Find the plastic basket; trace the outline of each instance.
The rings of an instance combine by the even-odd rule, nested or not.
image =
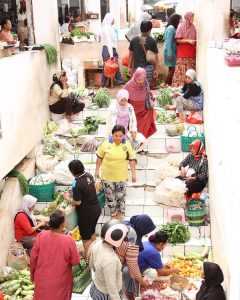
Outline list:
[[[101,208],[104,208],[106,200],[105,198],[105,194],[103,188],[102,190],[98,192],[97,197],[98,200]]]
[[[198,133],[196,127],[193,125],[189,125],[187,129],[188,133],[188,136],[185,136],[181,135],[181,148],[182,152],[190,152],[189,145],[194,141],[198,139],[205,144],[205,137],[204,133]],[[192,137],[189,136],[191,132],[192,134],[193,132],[196,133],[196,136]],[[192,128],[194,129],[191,129]]]
[[[190,226],[202,226],[205,224],[206,210],[204,201],[201,199],[198,199],[194,200],[190,200],[190,201],[186,203],[186,217],[188,222]],[[202,205],[202,208],[197,209],[193,210],[194,205],[195,207],[198,205]]]
[[[30,180],[28,183],[29,183],[29,194],[37,198],[38,200],[38,202],[50,202],[53,200],[53,196],[55,188],[55,183],[44,184],[43,178],[42,181],[42,185],[35,185],[36,180],[38,177],[42,178],[41,175],[37,175],[35,179],[34,184],[30,184]]]

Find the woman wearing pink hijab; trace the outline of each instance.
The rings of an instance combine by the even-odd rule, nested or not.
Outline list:
[[[188,69],[196,70],[196,35],[197,35],[195,26],[193,25],[194,17],[194,12],[189,12],[184,15],[184,20],[180,23],[176,32],[175,38],[177,43],[177,59],[172,86],[180,86],[184,84],[185,74]]]
[[[133,107],[136,115],[138,128],[138,132],[142,133],[146,139],[147,138],[152,135],[156,132],[156,128],[154,120],[154,108],[147,108],[146,104],[147,100],[151,95],[148,81],[147,80],[146,73],[145,69],[141,68],[137,68],[131,79],[123,88],[129,92],[129,102]]]

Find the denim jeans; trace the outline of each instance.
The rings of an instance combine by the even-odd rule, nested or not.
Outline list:
[[[102,53],[103,62],[104,61],[106,61],[110,56],[110,54],[109,54],[107,46],[103,46]],[[118,69],[118,70],[115,77],[115,82],[118,83],[122,83],[122,75],[121,77],[120,69]],[[108,78],[104,76],[104,70],[103,70],[101,82],[101,86],[104,87],[106,87],[106,85]],[[119,57],[117,52],[115,47],[114,49],[113,47],[113,58],[114,56],[117,60],[118,62],[118,57]]]

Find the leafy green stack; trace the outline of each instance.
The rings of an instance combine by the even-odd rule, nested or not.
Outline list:
[[[92,117],[86,117],[86,119],[84,121],[84,127],[81,128],[77,130],[72,130],[71,132],[73,137],[78,137],[76,136],[84,135],[93,134],[97,132],[99,124],[105,124],[105,120],[101,118],[94,116],[90,116]]]
[[[161,112],[158,115],[157,122],[163,124],[167,124],[174,123],[176,120],[176,115],[172,113],[168,113],[165,111]]]
[[[48,66],[51,67],[55,66],[57,63],[58,58],[57,54],[57,50],[56,49],[53,45],[49,44],[45,44],[43,45],[45,50],[47,61]]]
[[[164,41],[164,32],[160,33],[158,32],[154,32],[153,35],[154,38],[157,43],[163,43]]]
[[[109,90],[105,88],[100,88],[97,92],[94,98],[93,99],[93,103],[97,105],[100,108],[107,108],[109,106],[111,98],[111,95]]]
[[[162,226],[161,231],[165,232],[168,236],[168,243],[172,245],[181,244],[188,242],[190,240],[191,236],[190,232],[188,228],[182,224],[178,222],[174,221],[175,222],[166,223],[168,224]]]
[[[158,94],[157,96],[157,100],[159,105],[161,108],[165,108],[166,105],[172,105],[173,93],[171,89],[167,88],[163,89],[161,89]]]
[[[20,186],[21,192],[23,196],[27,194],[29,191],[29,187],[28,182],[24,175],[20,172],[16,170],[13,170],[9,172],[6,177],[14,177],[18,178]]]
[[[12,272],[12,274],[7,277],[5,277],[5,282],[1,283],[0,285],[0,289],[5,296],[4,297],[5,300],[9,300],[13,299],[18,300],[22,299],[29,300],[33,299],[35,285],[31,282],[30,277],[30,271],[26,270],[22,270],[20,271],[16,271]]]
[[[90,32],[86,32],[82,30],[78,29],[74,29],[73,31],[72,29],[71,36],[74,37],[78,37],[80,39],[86,37],[88,39],[90,39],[90,35],[94,35],[94,34]]]

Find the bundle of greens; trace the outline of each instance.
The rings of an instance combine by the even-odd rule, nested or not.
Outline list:
[[[188,227],[185,226],[181,223],[175,221],[166,224],[161,227],[161,231],[165,232],[168,236],[168,243],[172,245],[181,244],[188,242],[190,240],[191,236],[190,232]]]
[[[84,86],[80,86],[78,87],[77,87],[73,89],[69,89],[70,94],[71,93],[79,99],[80,98],[84,95],[85,88]]]
[[[59,125],[58,125],[53,121],[48,120],[47,123],[47,124],[44,129],[44,136],[46,137],[51,136],[53,132],[57,130],[59,127]]]
[[[160,32],[154,32],[153,35],[154,38],[157,43],[163,43],[164,41],[164,32],[158,33]]]
[[[49,44],[45,44],[43,45],[45,50],[47,61],[48,66],[51,67],[55,66],[56,65],[58,60],[57,51],[55,47],[53,45]]]
[[[90,35],[94,35],[94,34],[90,32],[86,32],[82,30],[78,29],[74,29],[73,31],[72,29],[71,36],[74,37],[81,38],[85,38],[90,39]]]
[[[172,105],[173,94],[172,90],[168,88],[165,88],[160,90],[157,96],[157,101],[159,105],[161,108],[165,108],[166,105]]]
[[[167,124],[174,123],[176,120],[176,115],[171,113],[168,113],[165,111],[161,112],[158,115],[157,122],[163,124]]]
[[[84,121],[84,127],[81,128],[77,130],[72,130],[71,133],[73,137],[78,137],[76,136],[84,135],[93,134],[97,132],[99,124],[105,124],[105,119],[94,116],[90,116],[92,117],[86,117],[86,119]]]
[[[24,175],[20,172],[14,169],[15,170],[10,171],[7,175],[6,177],[14,177],[18,178],[18,179],[20,186],[21,191],[23,196],[27,194],[28,194],[29,190],[29,187],[28,182]]]
[[[109,90],[105,88],[100,88],[97,92],[95,96],[92,101],[93,101],[94,105],[95,104],[100,108],[107,108],[109,106],[111,98],[111,95]]]
[[[45,138],[44,141],[42,153],[45,155],[55,156],[57,153],[59,149],[59,145],[57,141],[53,139],[49,138]]]

